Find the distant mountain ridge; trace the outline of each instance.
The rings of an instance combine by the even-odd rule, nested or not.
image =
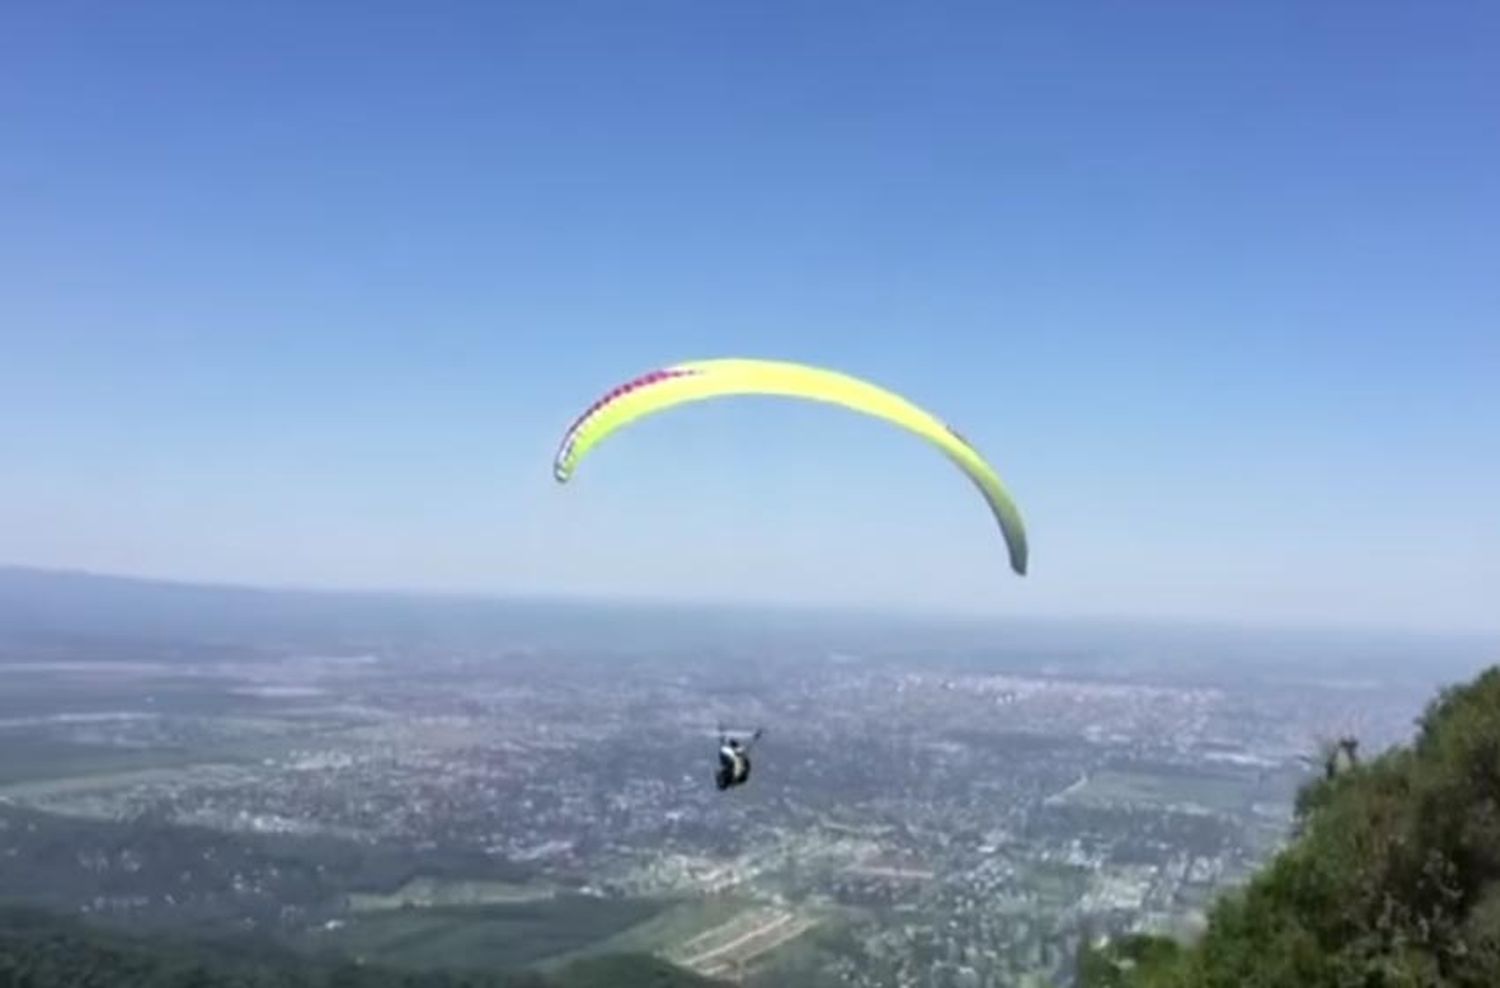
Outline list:
[[[762,654],[795,649],[803,654],[856,653],[865,658],[918,652],[964,668],[1078,676],[1188,676],[1203,681],[1269,674],[1294,680],[1314,676],[1418,678],[1424,681],[1467,674],[1500,650],[1500,640],[1472,635],[1442,637],[1390,632],[1299,631],[1184,623],[1005,618],[984,620],[740,605],[367,591],[266,588],[0,565],[0,645],[23,643],[87,645],[103,660],[115,654],[96,646],[116,640],[245,648],[249,645],[391,649],[407,646],[467,648],[527,647],[655,653],[716,649],[727,642],[753,646]]]
[[[756,626],[757,620],[732,609],[597,601],[386,591],[262,588],[0,565],[0,641],[120,639],[167,642],[246,643],[294,642],[300,646],[335,645],[346,647],[489,646],[504,642],[563,648],[586,647],[605,642],[645,647],[686,634],[706,643],[730,629]]]
[[[508,624],[543,605],[473,597],[422,596],[392,593],[275,589],[16,567],[0,567],[0,630],[9,633],[67,633],[172,638],[187,636],[221,637],[266,634],[315,637],[357,632],[374,635],[408,635],[430,630],[431,626],[484,617],[501,618]]]

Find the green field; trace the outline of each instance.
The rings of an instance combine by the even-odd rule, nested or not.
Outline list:
[[[179,766],[202,760],[201,753],[182,750],[146,749],[75,743],[42,738],[9,736],[4,738],[4,759],[0,761],[0,786],[82,777],[103,776],[135,771]]]
[[[1077,866],[1058,863],[1038,862],[1027,867],[1026,885],[1034,891],[1040,903],[1047,908],[1062,909],[1075,902],[1088,888],[1092,874],[1091,870]]]
[[[566,955],[553,958],[553,962],[560,963],[575,958],[614,953],[662,954],[704,932],[729,921],[739,914],[755,906],[751,901],[730,897],[717,897],[666,905],[652,916],[595,943],[584,945]]]
[[[407,908],[357,914],[343,928],[320,935],[320,940],[368,961],[411,969],[436,967],[496,969],[521,967],[580,953],[660,914],[668,903],[642,899],[606,899],[569,895],[539,901],[463,907]]]
[[[445,880],[429,877],[418,877],[392,893],[352,893],[349,898],[350,909],[357,913],[379,912],[407,907],[432,908],[532,902],[554,898],[558,890],[549,885],[477,880]]]
[[[146,770],[182,768],[208,764],[256,764],[267,758],[283,757],[289,748],[316,738],[338,737],[341,729],[335,726],[321,731],[273,719],[222,719],[194,736],[168,740],[154,738],[129,744],[61,737],[56,727],[46,730],[0,729],[0,787],[110,776]]]
[[[1256,797],[1255,787],[1244,779],[1232,776],[1202,773],[1158,774],[1117,770],[1104,770],[1096,774],[1080,789],[1067,795],[1067,802],[1077,805],[1144,805],[1163,808],[1180,808],[1195,807],[1212,812],[1229,813],[1244,813]]]
[[[540,967],[546,970],[556,970],[571,962],[592,957],[630,954],[666,957],[682,953],[684,946],[703,935],[732,923],[738,918],[765,908],[765,904],[731,895],[683,902],[666,908],[650,919],[572,953],[551,958]],[[767,972],[788,971],[801,977],[819,966],[824,959],[820,948],[827,937],[844,928],[849,911],[830,907],[816,910],[798,909],[800,915],[814,914],[820,923],[815,928],[776,947],[753,961],[751,967],[759,976]],[[683,957],[677,956],[675,960],[681,964]]]
[[[802,988],[824,988],[843,984],[839,976],[827,972],[829,959],[840,956],[858,956],[863,949],[851,932],[857,914],[855,910],[828,907],[813,910],[820,922],[811,930],[758,958],[746,969],[746,982],[756,988],[780,988],[791,984]]]

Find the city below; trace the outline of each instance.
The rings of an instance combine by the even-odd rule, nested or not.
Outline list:
[[[584,633],[559,617],[558,635],[473,629],[463,635],[318,630],[315,649],[253,628],[227,638],[13,636],[4,649],[0,723],[0,882],[11,898],[134,929],[249,930],[304,949],[400,967],[539,967],[615,950],[650,953],[705,976],[754,985],[941,986],[1069,985],[1081,945],[1132,931],[1192,934],[1212,899],[1243,880],[1290,836],[1296,795],[1336,738],[1353,735],[1368,753],[1407,737],[1427,691],[1268,663],[1269,674],[1244,674],[1244,641],[1225,639],[1220,660],[1203,660],[1206,637],[1091,634],[1088,645],[1046,655],[1022,635],[855,632],[840,624],[759,630],[751,617],[691,627],[685,617],[598,618]],[[748,784],[724,793],[713,787],[719,732],[763,729]]]

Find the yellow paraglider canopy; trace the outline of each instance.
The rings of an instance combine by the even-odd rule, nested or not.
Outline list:
[[[902,397],[866,381],[834,371],[790,362],[733,358],[682,363],[641,376],[609,391],[582,413],[565,433],[554,460],[554,476],[559,483],[568,482],[582,458],[603,439],[644,416],[689,402],[736,395],[770,395],[792,397],[837,405],[889,421],[931,442],[970,478],[985,498],[1006,540],[1012,569],[1018,574],[1026,573],[1028,552],[1026,532],[1019,512],[994,469],[963,437],[935,416]]]

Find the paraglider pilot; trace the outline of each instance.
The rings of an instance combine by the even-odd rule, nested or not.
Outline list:
[[[759,728],[752,737],[749,743],[742,744],[740,739],[729,737],[721,731],[719,742],[719,765],[716,774],[717,788],[721,791],[744,784],[748,779],[751,771],[751,764],[749,758],[749,746],[762,735]]]

